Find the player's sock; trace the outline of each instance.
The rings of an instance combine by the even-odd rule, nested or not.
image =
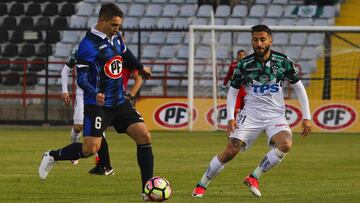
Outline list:
[[[224,168],[224,163],[220,162],[217,156],[217,155],[213,157],[206,172],[203,175],[199,183],[199,185],[203,186],[203,187],[207,188],[211,181],[212,180],[219,174],[221,173],[221,172]]]
[[[61,160],[77,160],[80,158],[84,158],[84,156],[82,152],[82,143],[73,143],[63,148],[57,150],[53,150],[49,152],[50,156],[54,157],[55,162],[56,161]]]
[[[81,136],[81,132],[77,133],[73,130],[75,129],[73,127],[71,130],[71,142],[74,143],[75,142],[79,142],[79,140]]]
[[[142,184],[142,185],[143,190],[146,183],[149,179],[153,177],[153,158],[152,147],[150,143],[148,144],[138,144],[137,147],[137,159],[139,167],[141,172]]]
[[[251,175],[255,178],[260,178],[263,174],[264,173],[269,170],[273,167],[280,163],[282,159],[286,156],[286,153],[285,153],[281,151],[277,148],[273,148],[267,153],[259,165],[253,172]]]
[[[97,162],[98,164],[96,165],[100,166],[105,167],[109,169],[111,166],[110,159],[109,155],[108,144],[105,138],[103,136],[100,148],[98,152],[99,161]]]

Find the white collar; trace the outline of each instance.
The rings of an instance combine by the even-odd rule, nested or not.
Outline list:
[[[104,33],[100,31],[95,28],[96,27],[96,23],[95,25],[91,26],[91,32],[96,35],[103,39],[107,39],[109,40],[107,35]],[[110,40],[112,41],[114,39],[115,35],[113,36],[112,36]]]

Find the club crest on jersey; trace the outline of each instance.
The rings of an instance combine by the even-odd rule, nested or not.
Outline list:
[[[122,66],[123,60],[121,56],[116,56],[112,58],[104,65],[104,71],[107,76],[112,79],[117,79],[121,77],[122,75]]]
[[[263,75],[259,76],[259,82],[264,83],[265,83],[269,82],[270,78],[268,75]]]

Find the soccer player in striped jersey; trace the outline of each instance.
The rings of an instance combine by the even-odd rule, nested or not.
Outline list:
[[[80,42],[77,57],[77,82],[84,92],[84,118],[83,143],[73,143],[57,150],[52,150],[45,152],[39,167],[39,175],[42,180],[45,180],[55,163],[62,160],[76,160],[80,158],[86,158],[97,153],[106,140],[103,136],[103,133],[111,123],[118,133],[125,131],[127,135],[133,139],[137,145],[137,159],[141,174],[141,179],[142,185],[141,190],[143,194],[144,185],[153,175],[153,156],[151,142],[151,135],[141,116],[126,99],[123,87],[122,67],[133,67],[139,70],[142,75],[145,79],[151,77],[151,71],[149,67],[144,67],[135,57],[123,42],[119,32],[119,29],[123,21],[123,13],[119,7],[113,3],[103,3],[100,9],[98,21]]]
[[[285,55],[274,51],[269,48],[272,44],[271,30],[265,25],[257,25],[252,28],[252,44],[254,53],[244,58],[238,65],[232,78],[230,87],[227,98],[227,105],[228,127],[227,132],[229,137],[225,149],[219,154],[214,156],[210,162],[208,168],[192,192],[192,196],[197,197],[202,197],[211,181],[224,169],[226,163],[234,158],[239,151],[243,151],[249,148],[261,132],[265,132],[268,138],[268,143],[271,148],[252,173],[245,177],[244,182],[249,188],[253,195],[259,197],[261,196],[258,180],[263,174],[281,162],[292,147],[292,133],[285,117],[285,107],[282,90],[282,83],[285,79],[289,81],[297,96],[303,113],[302,130],[302,136],[306,137],[311,132],[311,118],[307,94],[292,60]],[[244,107],[239,114],[235,122],[234,117],[234,109],[237,94],[241,85],[245,87],[246,94]]]

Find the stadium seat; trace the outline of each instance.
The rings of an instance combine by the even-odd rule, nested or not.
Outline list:
[[[138,18],[134,17],[126,17],[126,19],[124,19],[123,26],[125,28],[127,28],[138,27],[139,23],[138,25],[139,21],[138,23]]]
[[[226,17],[230,16],[231,12],[231,9],[229,5],[221,5],[216,8],[215,17]]]
[[[166,38],[165,32],[152,32],[149,37],[149,44],[156,44],[160,45],[164,43]]]
[[[310,18],[301,18],[303,19],[298,19],[296,23],[296,25],[301,26],[310,26],[314,23],[312,23],[312,19]]]
[[[49,17],[45,16],[40,16],[42,17],[38,18],[36,23],[35,24],[35,29],[46,30],[50,29],[51,25],[51,21]]]
[[[50,46],[49,44],[47,48],[46,45],[47,44],[41,44],[37,47],[35,55],[38,57],[46,57],[52,54],[53,53],[52,48],[51,44]]]
[[[176,28],[188,28],[190,24],[190,22],[188,18],[176,18],[174,21],[173,27]]]
[[[290,44],[293,45],[304,45],[306,42],[306,37],[307,37],[306,33],[293,33],[291,36],[290,40]]]
[[[24,14],[24,4],[20,3],[13,3],[11,7],[8,14],[10,16],[19,16]]]
[[[19,29],[24,30],[32,30],[34,27],[34,23],[33,18],[29,16],[24,16],[26,17],[22,17],[19,22],[18,27]]]
[[[54,3],[50,3],[46,4],[42,14],[45,16],[54,16],[58,14],[58,4]]]
[[[214,21],[215,25],[225,25],[225,22],[226,18],[216,18],[214,19],[215,23]]]
[[[31,72],[38,72],[42,70],[45,70],[45,60],[41,58],[36,58],[32,60],[30,65],[29,66],[28,70]]]
[[[268,25],[268,26],[271,25],[277,25],[279,21],[279,19],[275,18],[263,18],[262,22],[261,23],[261,24]]]
[[[79,35],[78,31],[71,31],[67,30],[63,32],[62,38],[61,42],[66,43],[75,43],[79,42]]]
[[[176,17],[178,15],[179,11],[180,10],[178,5],[174,4],[168,4],[164,6],[162,15],[160,16],[167,17]]]
[[[180,12],[179,16],[182,17],[193,17],[195,14],[195,6],[190,4],[186,4],[182,6]]]
[[[59,63],[64,61],[63,58],[53,57],[55,56],[50,56],[49,58],[49,62],[48,67],[49,71],[53,73],[60,73],[60,71],[61,71],[64,64]]]
[[[256,25],[260,23],[260,18],[246,18],[244,22],[244,25],[252,26]]]
[[[278,46],[276,46],[272,45],[271,48],[273,50],[280,53],[284,53],[284,51],[282,47]],[[275,44],[277,44],[276,42]]]
[[[211,12],[213,9],[214,8],[210,5],[204,4],[200,6],[197,13],[197,17],[210,17]]]
[[[147,17],[143,17],[143,19],[142,17],[139,23],[139,26],[142,28],[152,28],[156,26],[156,23],[154,18]]]
[[[273,33],[273,43],[277,45],[288,45],[289,41],[289,34],[287,33],[275,32],[277,33]]]
[[[38,83],[38,78],[36,73],[30,73],[32,72],[26,74],[26,85],[28,86],[32,86]],[[24,81],[24,78],[21,82],[21,85]]]
[[[303,47],[300,58],[303,59],[316,59],[318,56],[319,55],[315,47],[305,47],[304,49]]]
[[[10,69],[11,71],[22,72],[24,71],[24,65],[28,66],[27,65],[27,60],[24,58],[17,58],[13,61],[15,62],[11,64],[11,68]]]
[[[25,15],[30,16],[36,16],[41,14],[41,5],[38,3],[30,3],[27,7],[25,14]]]
[[[165,81],[167,86],[172,87],[179,87],[180,85],[180,83],[181,81],[177,79],[169,79]]]
[[[238,34],[237,40],[236,44],[241,45],[249,45],[251,41],[251,34],[247,32],[242,32]]]
[[[73,3],[67,3],[63,4],[60,10],[59,15],[62,16],[70,16],[74,15],[76,11],[75,7]]]
[[[143,16],[145,12],[145,8],[143,4],[133,4],[129,7],[128,14],[126,15],[136,17]]]
[[[196,34],[194,38],[195,44],[199,44],[201,40],[201,35],[200,34]],[[184,44],[188,44],[189,42],[189,33],[186,33],[184,41]]]
[[[252,6],[249,13],[249,17],[256,17],[260,18],[264,16],[265,16],[265,6],[263,5],[256,5]]]
[[[22,43],[23,41],[23,31],[22,31],[17,30],[13,31],[10,37],[10,42],[13,43]]]
[[[290,47],[285,47],[284,50],[286,55],[290,57],[290,58],[295,60],[299,58],[300,56],[301,51],[301,47],[297,46],[288,46]]]
[[[5,3],[0,3],[0,16],[3,16],[7,14],[8,13],[7,4]]]
[[[288,4],[288,0],[273,0],[272,3],[275,4],[279,4],[284,5]]]
[[[57,30],[66,29],[68,26],[67,18],[62,16],[58,16],[56,17],[55,17],[52,27],[53,29]]]
[[[210,59],[211,55],[211,51],[210,47],[206,46],[198,46],[195,51],[195,58],[198,59]]]
[[[130,51],[131,49],[131,51],[134,55],[135,56],[138,58],[138,53],[139,55],[138,50],[138,46],[132,45],[127,46],[127,47]]]
[[[281,17],[283,14],[283,7],[279,5],[271,5],[267,8],[267,12],[266,16],[269,17]]]
[[[94,11],[94,7],[93,4],[88,3],[84,2],[79,2],[76,7],[77,7],[77,13],[75,13],[79,16],[92,16]]]
[[[327,5],[323,7],[323,12],[320,16],[320,17],[325,18],[332,18],[336,16],[336,11],[334,6]]]
[[[293,13],[293,12],[296,7],[296,5],[288,5],[286,6],[285,7],[284,12],[284,16],[282,17],[291,18],[296,18],[297,16],[297,15]]]
[[[172,27],[173,22],[172,19],[168,18],[159,18],[156,24],[158,28],[168,28]]]
[[[174,74],[182,75],[187,73],[187,66],[185,65],[171,65],[170,68],[170,70],[168,69],[171,73],[176,73]]]
[[[9,36],[8,31],[1,29],[0,30],[0,43],[4,43],[8,41],[9,41]]]
[[[87,19],[86,17],[73,15],[70,19],[70,23],[69,27],[72,28],[86,28],[87,24]]]
[[[271,0],[256,0],[256,3],[254,4],[264,4],[269,5],[271,2]]]
[[[286,26],[291,26],[296,24],[296,21],[294,19],[290,18],[282,18],[281,20],[280,18],[279,25]]]
[[[329,20],[327,19],[321,19],[315,18],[314,21],[314,26],[326,26],[330,25]]]
[[[17,28],[17,21],[15,17],[11,16],[7,16],[4,18],[3,19],[1,27],[2,30],[13,30]]]
[[[183,34],[179,32],[169,32],[166,39],[166,44],[170,45],[173,44],[181,44],[183,40]]]
[[[325,34],[319,33],[310,33],[307,38],[307,44],[310,45],[323,45],[325,36],[323,35]]]
[[[19,73],[13,72],[9,72],[8,74],[4,75],[4,79],[3,84],[7,86],[14,86],[20,84],[20,78]]]
[[[2,72],[10,70],[10,65],[11,67],[10,60],[9,58],[0,58],[0,61],[3,61],[1,62],[0,63],[0,71],[2,71]]]
[[[148,4],[148,5],[146,9],[145,16],[150,17],[157,17],[161,16],[162,10],[162,9],[161,5],[157,4]]]
[[[208,23],[208,19],[206,18],[193,18],[192,20],[192,24],[195,25],[207,25]]]
[[[242,21],[241,18],[235,17],[231,17],[233,18],[228,18],[226,24],[227,25],[242,25]]]
[[[231,57],[231,53],[229,51],[228,47],[224,46],[219,46],[221,47],[217,47],[216,50],[216,55],[217,59],[220,59],[227,60]]]
[[[88,20],[87,24],[87,28],[90,28],[96,24],[98,20],[98,17],[96,16],[92,17],[91,16]]]
[[[188,53],[189,49],[188,51],[189,48],[186,46],[181,46],[179,50],[177,56],[178,59],[188,59],[189,55]]]
[[[56,43],[54,55],[56,57],[62,58],[61,57],[67,58],[71,53],[73,49],[73,46],[69,44],[66,44],[59,42],[57,43]]]
[[[222,45],[229,45],[233,44],[232,41],[236,42],[234,41],[236,40],[232,40],[232,37],[231,33],[229,32],[222,32],[220,35],[219,40],[219,44]],[[234,38],[236,36],[234,35],[233,35]]]
[[[35,48],[34,44],[26,44],[22,46],[20,50],[19,55],[21,57],[31,57],[35,55]]]
[[[204,45],[210,46],[212,38],[211,32],[205,32],[207,33],[202,34],[201,44]],[[216,37],[215,40],[217,40]]]
[[[151,45],[148,45],[144,46],[142,53],[142,58],[151,59],[156,59],[158,56],[159,48],[160,47]]]
[[[149,32],[141,32],[141,37],[140,35],[141,39],[141,43],[147,43],[149,39],[149,34],[150,36]],[[138,34],[135,34],[132,36],[131,43],[136,44],[138,43]]]
[[[176,55],[176,51],[177,51],[176,47],[168,45],[164,45],[166,46],[162,46],[160,50],[159,57],[162,58],[170,59],[175,57]]]
[[[247,6],[243,5],[236,5],[233,9],[231,16],[234,17],[246,17],[248,14],[248,10]]]
[[[59,31],[49,30],[51,31],[47,31],[46,40],[46,42],[51,43],[55,43],[59,41],[60,41],[60,35]]]

